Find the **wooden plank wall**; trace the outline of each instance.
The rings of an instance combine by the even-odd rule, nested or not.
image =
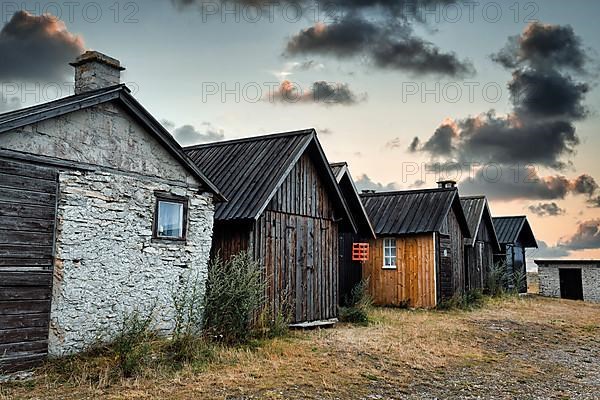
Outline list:
[[[249,243],[251,231],[253,227],[251,223],[233,223],[216,221],[214,225],[211,252],[211,258],[215,258],[218,254],[221,259],[227,261],[233,256],[243,251],[249,250],[250,241]]]
[[[0,159],[0,371],[10,371],[24,369],[39,363],[47,354],[47,343],[52,284],[52,272],[54,249],[54,237],[56,214],[56,200],[58,187],[56,170],[6,159]]]
[[[383,238],[370,241],[370,250],[369,259],[364,266],[363,276],[369,279],[369,289],[375,304],[386,306],[406,306],[424,308],[436,307],[435,258],[433,234],[417,235],[405,236],[396,238],[397,250],[397,266],[395,270],[382,268],[383,264]]]
[[[454,210],[450,210],[444,224],[443,233],[438,234],[438,243],[440,264],[438,278],[440,286],[441,300],[446,300],[458,294],[464,293],[465,289],[466,275],[465,271],[466,267],[464,260],[464,240],[460,226]],[[444,250],[446,250],[446,256],[444,256]]]
[[[465,283],[466,288],[470,290],[484,290],[493,264],[493,247],[490,241],[491,237],[486,224],[482,222],[479,228],[475,244],[474,246],[465,246],[465,256],[464,260],[467,267],[468,275],[468,279]]]

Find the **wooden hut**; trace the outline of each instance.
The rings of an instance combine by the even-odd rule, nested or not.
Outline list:
[[[211,180],[221,188],[229,202],[216,205],[213,244],[213,253],[218,252],[226,259],[241,251],[249,251],[261,265],[268,283],[267,298],[274,312],[278,312],[283,304],[289,304],[293,308],[292,323],[299,323],[337,318],[338,294],[338,233],[341,229],[355,231],[354,223],[313,128],[301,131],[234,140],[189,147],[186,152]]]
[[[526,248],[537,248],[537,242],[526,216],[507,216],[493,218],[494,225],[496,230],[501,249],[500,253],[495,255],[495,262],[503,262],[506,266],[506,274],[513,277],[516,273],[521,275],[526,276]],[[527,292],[527,285],[525,280],[518,289],[522,293]],[[509,288],[512,288],[512,279],[508,283]]]
[[[338,298],[341,306],[346,305],[352,290],[362,279],[362,262],[358,260],[353,259],[353,248],[359,244],[367,243],[371,240],[376,238],[373,228],[367,215],[349,170],[346,162],[330,164],[337,182],[355,221],[357,229],[356,233],[349,229],[341,229],[339,235],[339,294]]]
[[[361,197],[378,238],[370,241],[369,258],[365,264],[363,275],[369,278],[370,292],[376,304],[381,305],[420,307],[426,308],[434,307],[441,301],[463,292],[465,287],[465,278],[463,258],[463,239],[470,237],[469,229],[460,202],[457,189],[453,187],[443,187],[436,189],[432,189],[379,193],[363,193]]]
[[[467,290],[484,289],[488,280],[490,271],[493,267],[494,261],[494,254],[500,253],[500,247],[495,230],[492,217],[487,200],[484,196],[474,196],[470,197],[461,197],[461,202],[472,238],[465,238],[464,251],[465,271],[466,275],[465,286]]]

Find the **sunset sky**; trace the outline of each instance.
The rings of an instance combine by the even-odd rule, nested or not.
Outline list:
[[[165,124],[182,145],[314,127],[331,162],[347,161],[359,187],[382,190],[433,187],[441,175],[458,179],[461,194],[488,194],[493,215],[527,215],[541,246],[531,257],[600,258],[600,144],[600,90],[597,85],[600,61],[600,2],[581,0],[508,1],[412,0],[346,1],[280,0],[278,5],[264,1],[261,13],[247,1],[146,0],[109,2],[3,1],[1,5],[0,60],[0,113],[71,94],[72,72],[67,63],[89,48],[119,59],[127,69],[123,79],[146,108]]]

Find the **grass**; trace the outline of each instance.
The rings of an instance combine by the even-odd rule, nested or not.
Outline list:
[[[205,363],[200,366],[186,364],[179,370],[149,370],[135,378],[105,379],[103,374],[98,374],[99,379],[81,379],[89,371],[102,371],[107,360],[91,355],[80,362],[69,380],[54,364],[47,365],[32,381],[6,384],[0,390],[0,399],[43,398],[77,399],[81,398],[144,399],[158,398],[177,399],[197,398],[216,399],[251,397],[269,399],[296,398],[359,398],[371,395],[392,398],[413,395],[417,398],[439,398],[458,397],[467,393],[485,398],[508,397],[537,390],[542,398],[552,397],[553,393],[561,393],[568,398],[571,385],[585,394],[590,392],[600,376],[600,366],[586,361],[594,360],[600,345],[600,305],[535,297],[506,297],[488,300],[479,308],[468,311],[453,309],[444,312],[436,311],[376,308],[371,311],[369,326],[341,324],[334,329],[292,333],[282,338],[256,340],[244,346],[232,347],[212,345]]]

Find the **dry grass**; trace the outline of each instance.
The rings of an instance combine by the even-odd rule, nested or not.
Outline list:
[[[374,323],[366,327],[342,325],[330,330],[294,333],[288,338],[265,341],[254,347],[217,349],[214,361],[201,370],[188,367],[174,374],[154,373],[138,379],[120,380],[109,385],[82,381],[65,382],[51,369],[30,382],[9,384],[0,391],[0,398],[78,399],[82,398],[143,399],[163,398],[170,399],[204,398],[209,399],[257,398],[265,399],[302,398],[362,398],[368,395],[378,395],[387,398],[458,397],[466,393],[484,398],[499,398],[524,397],[538,386],[543,399],[556,392],[570,398],[572,389],[583,391],[583,399],[588,390],[600,389],[600,365],[586,362],[600,356],[600,305],[533,297],[524,299],[510,298],[489,301],[483,309],[469,312],[412,311],[393,309],[376,309],[372,316]],[[546,382],[559,375],[558,386],[554,387]]]

